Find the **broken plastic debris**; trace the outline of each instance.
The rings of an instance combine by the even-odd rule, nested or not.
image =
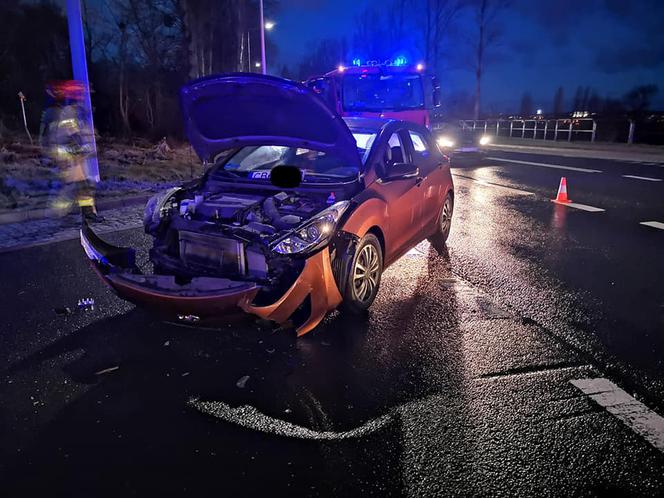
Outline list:
[[[190,375],[190,372],[185,372],[180,375],[183,377]]]
[[[246,375],[242,377],[236,382],[236,386],[241,389],[244,389],[248,380],[249,380],[250,376]]]
[[[165,345],[165,347],[170,345],[170,341],[168,339],[163,345],[164,347]]]
[[[86,311],[90,310],[92,311],[94,310],[95,300],[92,298],[82,298],[84,299],[79,299],[77,304],[79,309]]]
[[[95,375],[102,375],[119,369],[119,366],[114,366],[112,367],[111,367],[95,372]]]
[[[273,354],[276,351],[275,348],[269,348],[267,350],[266,348],[266,352],[269,354]]]

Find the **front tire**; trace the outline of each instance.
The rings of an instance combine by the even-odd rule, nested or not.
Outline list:
[[[435,233],[427,240],[435,247],[440,247],[444,246],[449,236],[454,208],[454,201],[452,195],[448,193],[446,197],[437,220],[436,229]]]
[[[353,256],[350,273],[343,294],[342,310],[355,314],[360,314],[366,311],[372,304],[378,292],[383,269],[383,258],[381,246],[377,237],[370,232],[361,239]]]

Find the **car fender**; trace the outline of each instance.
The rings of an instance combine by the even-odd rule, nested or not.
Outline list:
[[[384,200],[377,197],[373,197],[360,203],[350,215],[344,224],[342,230],[353,234],[361,238],[374,226],[378,226],[384,233],[388,221],[387,208],[387,204]]]

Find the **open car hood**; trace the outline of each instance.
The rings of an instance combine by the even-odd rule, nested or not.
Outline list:
[[[349,166],[361,167],[361,160],[352,134],[340,116],[330,109],[310,90],[297,82],[270,76],[248,73],[232,73],[212,76],[192,81],[181,89],[180,96],[186,133],[192,146],[203,161],[212,161],[217,154],[224,150],[250,145],[278,145],[307,148],[328,153],[348,162]]]

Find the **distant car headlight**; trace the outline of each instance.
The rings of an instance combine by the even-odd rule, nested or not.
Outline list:
[[[489,136],[485,135],[481,137],[479,142],[481,146],[483,146],[488,144],[491,142],[491,138]]]
[[[281,254],[300,254],[314,250],[327,244],[336,230],[337,225],[341,217],[350,205],[350,201],[341,201],[334,204],[297,228],[291,231],[285,236],[274,243],[271,250]]]
[[[144,211],[144,215],[143,219],[145,231],[148,232],[156,228],[159,224],[161,220],[167,213],[171,207],[168,203],[175,193],[181,189],[180,187],[174,187],[165,191],[158,193],[150,198],[147,202]]]
[[[455,144],[451,137],[445,136],[440,136],[437,140],[438,145],[441,147],[445,148],[449,148],[454,147]]]

